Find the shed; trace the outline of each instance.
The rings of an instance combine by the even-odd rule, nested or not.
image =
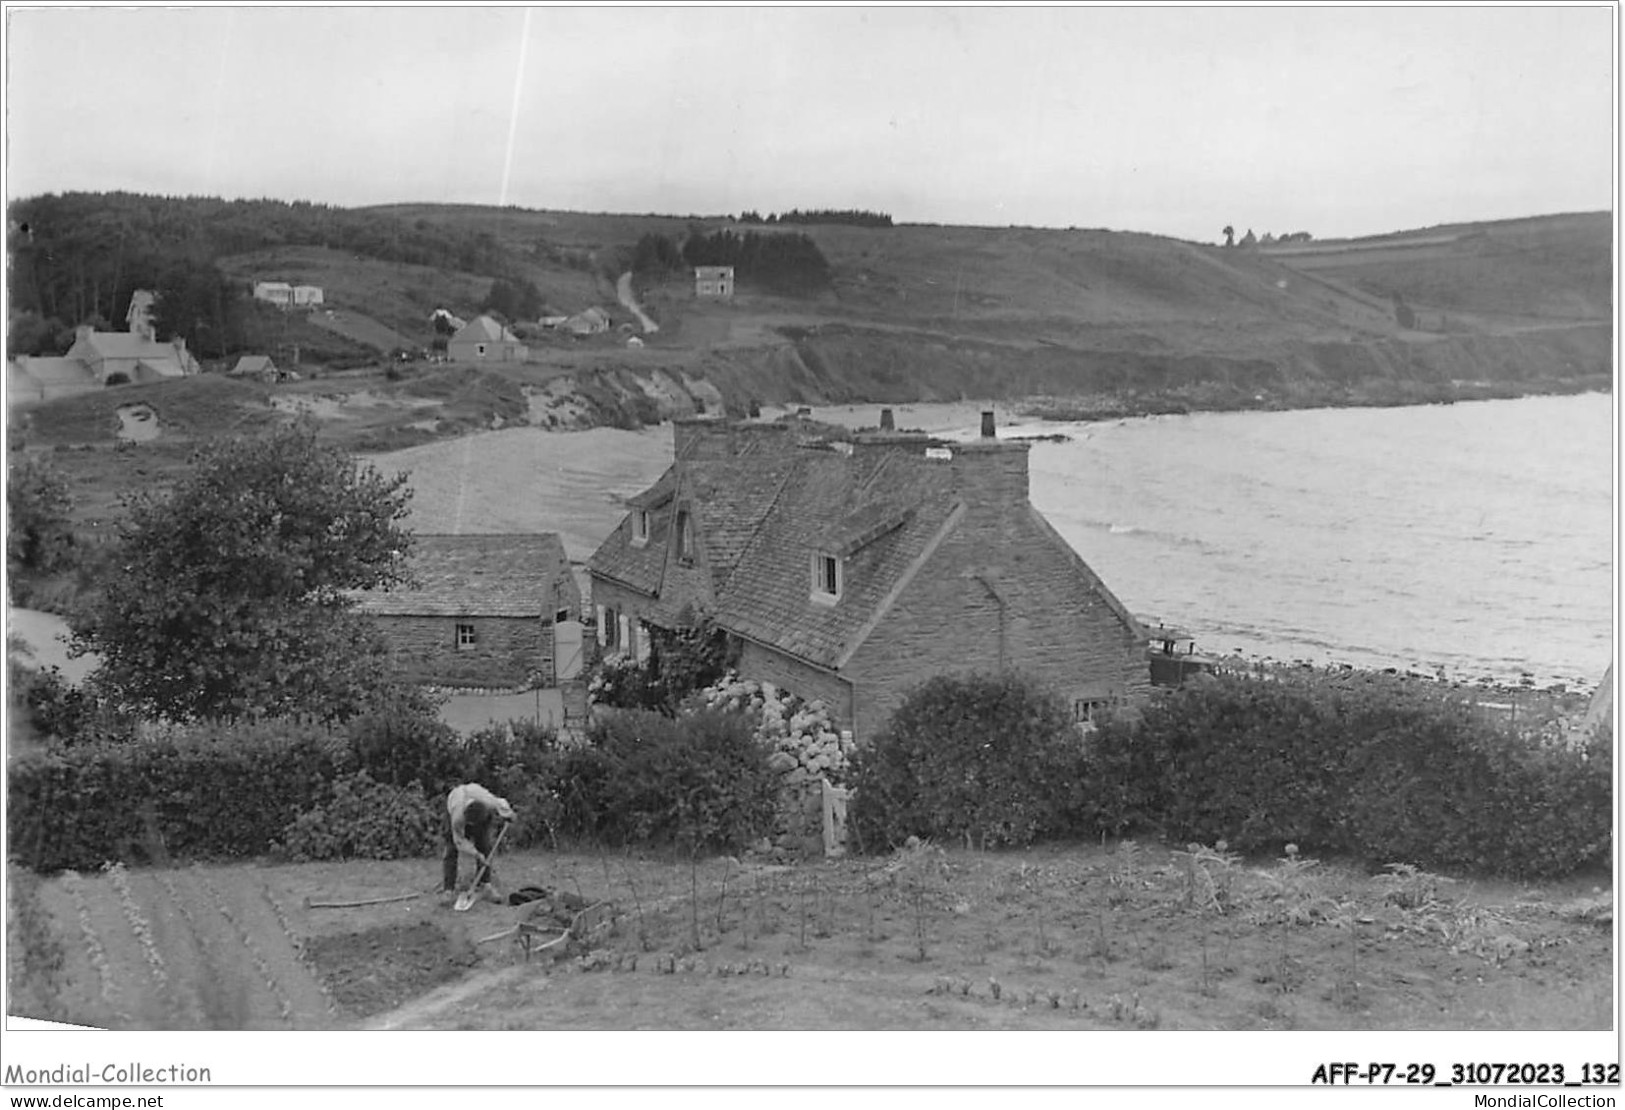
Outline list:
[[[358,611],[374,620],[388,646],[395,670],[410,682],[446,687],[520,689],[555,685],[578,674],[581,667],[581,594],[558,533],[519,535],[416,535],[410,559],[413,586],[361,592]]]

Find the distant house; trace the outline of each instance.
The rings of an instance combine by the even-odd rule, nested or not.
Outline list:
[[[323,290],[319,287],[311,285],[294,285],[291,290],[291,304],[295,307],[314,307],[322,305],[324,301]]]
[[[156,341],[156,332],[152,317],[152,312],[157,300],[157,293],[149,290],[137,290],[132,293],[131,301],[126,314],[127,331],[149,341]]]
[[[253,287],[253,298],[286,308],[292,306],[294,295],[292,286],[288,282],[274,281],[257,281]]]
[[[6,388],[9,404],[34,403],[99,391],[104,388],[104,384],[82,360],[75,358],[43,357],[21,357],[7,362]]]
[[[703,266],[695,268],[695,296],[701,298],[731,298],[734,293],[734,268],[730,266]]]
[[[560,326],[564,330],[578,337],[608,332],[611,322],[609,315],[597,307],[590,307],[585,310],[564,320]]]
[[[184,339],[177,337],[169,343],[161,343],[136,334],[97,332],[87,325],[76,330],[76,340],[65,357],[83,362],[101,384],[138,383],[197,374],[201,368],[187,350]]]
[[[630,513],[588,561],[603,651],[646,657],[651,627],[675,628],[693,612],[707,612],[739,642],[741,674],[822,702],[860,742],[876,734],[912,687],[939,673],[1015,670],[1046,684],[1064,696],[1081,726],[1114,704],[1135,702],[1150,690],[1144,633],[1138,622],[1028,500],[1028,444],[994,439],[988,413],[984,439],[963,443],[893,433],[863,434],[843,441],[804,436],[795,426],[694,418],[674,422],[674,463],[654,486],[629,500]]]
[[[281,379],[281,373],[269,356],[257,355],[242,355],[228,374],[234,377],[252,377],[268,383],[273,383]]]
[[[524,361],[528,356],[528,348],[510,331],[488,316],[480,316],[460,329],[447,341],[447,356],[454,361],[493,361],[497,362]]]
[[[409,682],[447,687],[516,689],[555,685],[578,674],[581,667],[581,594],[557,533],[522,535],[417,535],[412,549],[411,570],[417,584],[412,588],[362,592],[358,611],[375,621],[389,648],[394,669]]]

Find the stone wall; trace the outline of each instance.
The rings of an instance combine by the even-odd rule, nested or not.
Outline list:
[[[512,689],[553,682],[553,639],[551,622],[540,617],[528,618],[397,616],[373,617],[389,648],[392,667],[403,680],[414,683],[445,686]],[[472,647],[458,648],[456,626],[461,623],[474,625],[475,642]]]

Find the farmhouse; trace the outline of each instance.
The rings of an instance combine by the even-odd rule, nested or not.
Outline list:
[[[104,385],[83,361],[69,358],[24,356],[7,362],[6,390],[9,403],[40,402],[100,391]]]
[[[454,361],[524,361],[528,356],[528,350],[515,335],[488,316],[480,316],[460,329],[447,342],[447,355]]]
[[[267,383],[274,383],[280,380],[281,373],[269,356],[259,355],[245,355],[240,357],[229,373],[232,377],[251,377]]]
[[[732,298],[734,291],[734,268],[730,266],[704,266],[695,268],[695,296],[701,298]]]
[[[522,535],[417,535],[411,554],[412,587],[361,592],[358,611],[374,620],[389,647],[393,667],[406,681],[434,686],[519,689],[553,685],[578,673],[581,665],[581,595],[557,533]]]
[[[253,298],[283,307],[290,307],[293,303],[293,288],[289,283],[278,281],[256,281],[253,287]]]
[[[608,314],[596,307],[589,307],[580,313],[566,318],[560,326],[566,331],[578,337],[603,333],[609,330],[611,320]]]
[[[861,742],[881,727],[909,689],[935,674],[1018,669],[1064,694],[1081,724],[1110,705],[1142,696],[1149,688],[1143,629],[1028,500],[1028,444],[996,440],[986,413],[983,439],[965,443],[881,431],[842,440],[800,435],[795,426],[695,418],[674,422],[674,463],[654,486],[629,500],[630,513],[588,562],[604,651],[647,657],[649,626],[676,627],[698,611],[708,613],[741,643],[740,673],[824,703]]]
[[[296,307],[314,307],[324,304],[324,297],[323,290],[319,287],[311,285],[294,285],[291,291],[291,304]]]
[[[76,341],[64,357],[82,362],[102,385],[126,382],[145,382],[199,373],[199,365],[187,351],[184,338],[177,337],[169,343],[162,343],[139,334],[94,331],[90,326],[80,326],[76,331]]]

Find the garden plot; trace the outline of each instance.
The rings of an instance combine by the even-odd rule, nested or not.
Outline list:
[[[528,908],[482,903],[460,915],[433,889],[438,860],[144,869],[14,882],[9,971],[38,1016],[81,1024],[134,1028],[886,1029],[1608,1029],[1612,1012],[1612,895],[1603,876],[1538,887],[1446,880],[1402,867],[1377,876],[1297,857],[1243,861],[1216,845],[1178,850],[1126,843],[990,853],[919,846],[889,856],[795,863],[641,855],[608,849],[505,854],[501,874],[508,886],[541,885],[584,903],[608,902],[614,915],[591,943],[526,953],[513,936],[486,941],[526,918]],[[414,894],[398,901],[346,908],[310,908],[306,903]]]

